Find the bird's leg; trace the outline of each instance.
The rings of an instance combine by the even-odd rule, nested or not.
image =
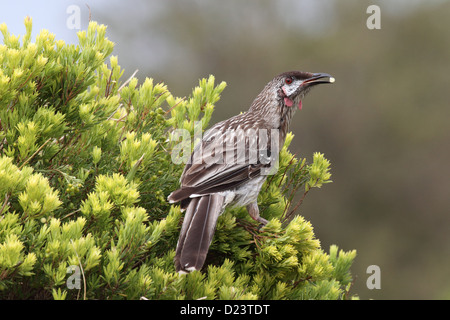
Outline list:
[[[257,202],[255,202],[250,204],[246,207],[248,212],[252,219],[253,219],[256,221],[261,223],[260,228],[264,226],[268,223],[268,220],[265,219],[260,216]]]

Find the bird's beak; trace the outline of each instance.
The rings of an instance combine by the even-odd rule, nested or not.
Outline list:
[[[302,85],[308,84],[308,85],[312,84],[327,83],[333,83],[335,82],[335,78],[330,75],[326,73],[316,73],[311,75],[313,76],[303,81]]]

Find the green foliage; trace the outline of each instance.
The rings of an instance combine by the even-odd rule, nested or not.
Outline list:
[[[165,85],[147,78],[139,88],[136,77],[121,83],[122,71],[115,56],[110,56],[114,44],[105,37],[106,27],[91,21],[87,31],[78,32],[79,45],[67,45],[45,29],[38,34],[35,43],[31,42],[31,19],[25,18],[26,35],[21,39],[9,33],[5,24],[0,25],[4,40],[0,50],[0,297],[22,299],[35,298],[52,299],[215,299],[346,299],[352,279],[349,271],[356,251],[346,253],[332,245],[329,255],[323,251],[310,223],[294,213],[299,205],[291,206],[297,190],[304,187],[303,199],[308,191],[330,181],[329,162],[318,152],[310,165],[304,159],[297,159],[286,149],[294,136],[289,135],[280,156],[280,170],[266,181],[259,199],[264,215],[271,221],[260,231],[243,208],[227,211],[219,219],[217,229],[204,270],[181,276],[174,271],[173,258],[183,215],[178,206],[168,206],[166,196],[177,187],[183,164],[173,164],[171,154],[178,142],[170,139],[175,129],[186,129],[193,135],[196,121],[201,121],[202,129],[207,128],[215,105],[226,83],[215,84],[214,76],[201,80],[188,99],[173,97]],[[80,269],[78,287],[69,286],[69,278],[76,267]]]

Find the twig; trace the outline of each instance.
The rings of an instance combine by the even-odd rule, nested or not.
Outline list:
[[[9,193],[6,193],[5,200],[3,204],[1,210],[0,208],[0,213],[1,215],[4,209],[5,209],[6,205],[8,202],[10,195]],[[1,222],[1,218],[0,220]]]
[[[89,11],[89,22],[93,21],[91,19],[91,9],[87,3],[85,4]]]
[[[136,74],[138,71],[138,69],[136,69],[134,73],[119,87],[118,92],[120,92],[122,88],[126,86]]]
[[[186,97],[183,97],[183,98],[168,110],[165,112],[165,116],[166,115],[170,112],[182,102],[184,101]]]
[[[284,178],[285,177],[288,170],[292,166],[296,156],[296,154],[294,154],[285,170],[280,181],[278,185],[278,188],[280,188]]]
[[[305,191],[302,197],[295,207],[294,208],[294,209],[289,212],[283,219],[283,221],[287,221],[291,219],[295,212],[302,203],[304,200],[306,196],[309,191],[310,190],[306,191]]]
[[[39,146],[39,149],[34,152],[33,155],[30,156],[19,168],[20,171],[23,167],[25,165],[39,152],[44,148],[44,146],[53,138],[48,138],[43,145],[42,144],[40,148]]]
[[[82,210],[80,209],[78,209],[69,213],[60,219],[62,220],[69,217],[70,216],[71,216],[76,213]]]

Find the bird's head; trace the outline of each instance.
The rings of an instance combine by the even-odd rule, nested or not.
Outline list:
[[[322,83],[332,83],[336,80],[331,75],[324,73],[313,73],[297,71],[291,71],[280,74],[269,82],[253,102],[249,110],[265,114],[278,113],[282,111],[283,114],[292,114],[297,106],[300,110],[302,107],[302,100],[306,93],[310,90],[312,86]]]
[[[274,78],[272,86],[276,88],[278,99],[287,107],[297,106],[300,110],[302,107],[302,99],[312,86],[323,83],[332,83],[336,80],[331,75],[324,73],[314,73],[295,71],[286,72]]]

